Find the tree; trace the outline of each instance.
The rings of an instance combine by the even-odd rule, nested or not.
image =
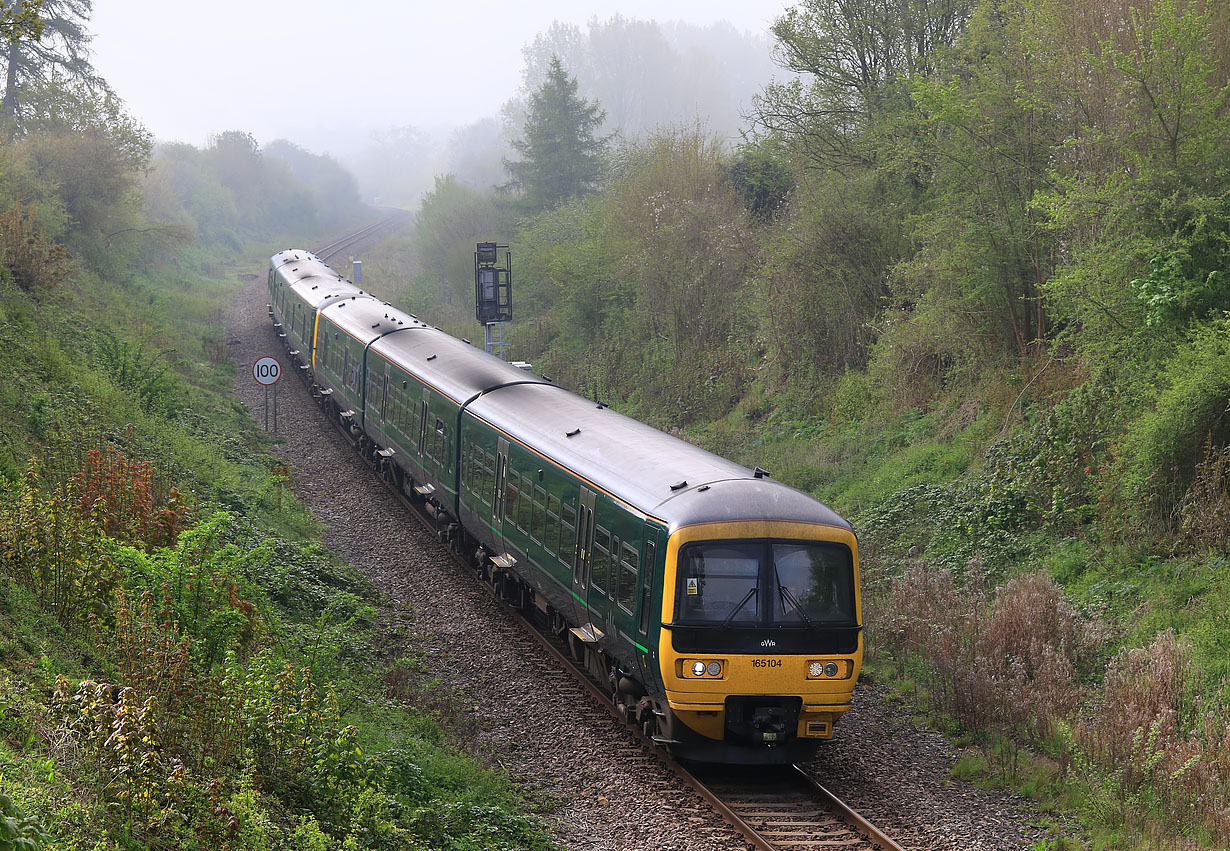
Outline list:
[[[841,163],[866,159],[856,144],[860,135],[876,118],[907,102],[903,83],[916,75],[925,75],[934,69],[940,51],[954,44],[971,12],[974,0],[883,0],[805,0],[775,21],[771,31],[777,39],[776,58],[781,67],[802,76],[770,84],[753,102],[756,123],[770,132],[800,137],[811,160],[821,163]]]
[[[0,116],[10,123],[9,132],[10,137],[21,132],[24,122],[38,112],[26,96],[27,88],[40,81],[45,81],[58,71],[72,82],[83,85],[98,94],[109,94],[110,89],[106,82],[96,74],[88,58],[89,35],[84,27],[92,12],[92,0],[39,0],[42,12],[42,30],[39,39],[0,40],[0,60],[6,65],[4,94],[0,102]]]
[[[424,195],[416,220],[415,237],[416,256],[423,272],[416,276],[411,309],[418,311],[429,305],[451,322],[473,318],[473,250],[476,242],[491,239],[499,230],[497,212],[490,198],[462,184],[451,174],[435,177],[434,188]]]
[[[578,96],[578,82],[565,71],[558,57],[553,57],[544,83],[531,97],[522,139],[513,142],[513,148],[523,156],[516,162],[505,160],[505,167],[511,178],[509,188],[521,190],[526,206],[534,209],[550,209],[567,200],[597,189],[601,180],[607,139],[596,137],[595,132],[605,118],[605,113],[596,102],[591,103]]]
[[[711,133],[721,138],[737,138],[745,105],[772,78],[773,66],[767,37],[738,31],[725,22],[704,28],[682,22],[662,23],[632,19],[616,14],[605,22],[593,17],[584,28],[556,22],[522,49],[525,62],[520,97],[505,107],[515,127],[523,124],[526,99],[545,81],[552,57],[557,56],[587,94],[601,103],[607,114],[606,127],[627,139],[640,139],[661,128],[702,121]]]
[[[293,176],[308,188],[314,197],[320,226],[341,228],[356,221],[364,212],[355,177],[330,156],[313,154],[282,138],[267,145],[264,152],[267,157],[285,164]]]
[[[43,0],[19,0],[12,4],[0,2],[0,38],[11,42],[23,39],[40,39],[44,28],[44,22],[40,16]]]

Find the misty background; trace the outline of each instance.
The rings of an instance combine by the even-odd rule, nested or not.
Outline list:
[[[598,101],[607,114],[602,132],[614,141],[635,141],[659,126],[699,125],[718,138],[737,141],[753,98],[775,75],[768,27],[787,8],[783,0],[742,3],[544,3],[514,14],[471,2],[438,7],[415,3],[396,8],[365,0],[348,5],[342,18],[335,4],[216,4],[208,9],[149,9],[138,3],[98,3],[89,22],[91,62],[153,136],[160,161],[167,146],[209,147],[221,133],[247,132],[260,149],[283,140],[302,152],[328,156],[354,174],[364,201],[415,208],[436,175],[449,174],[477,190],[505,183],[504,161],[523,126],[527,95],[540,85],[551,54],[558,54],[585,99]],[[229,57],[203,73],[185,54],[185,48]]]

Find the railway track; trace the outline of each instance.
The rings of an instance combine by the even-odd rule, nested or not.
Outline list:
[[[906,850],[837,798],[799,766],[759,770],[706,769],[694,771],[672,759],[666,751],[635,726],[628,725],[612,697],[572,657],[562,639],[545,629],[532,606],[526,612],[507,605],[495,588],[471,562],[454,552],[454,559],[479,579],[479,584],[523,629],[523,634],[542,648],[559,668],[544,670],[540,687],[578,698],[570,702],[587,722],[598,724],[613,718],[626,739],[618,752],[622,761],[652,783],[666,785],[677,779],[694,793],[676,804],[699,833],[725,832],[711,821],[714,811],[752,848],[767,851],[830,849],[837,851],[902,851]],[[374,456],[360,452],[367,465],[397,499],[433,535],[440,533],[438,524],[419,501],[412,500],[382,474]],[[397,222],[401,216],[393,216],[312,252],[324,259]],[[359,450],[360,444],[343,422],[326,417]],[[298,370],[310,387],[307,372]]]
[[[320,247],[313,249],[312,253],[323,261],[327,261],[332,257],[351,247],[365,239],[404,221],[409,217],[410,213],[399,210],[387,217],[363,229]]]

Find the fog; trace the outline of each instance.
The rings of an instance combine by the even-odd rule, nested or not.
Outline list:
[[[761,35],[787,5],[783,0],[584,0],[547,0],[518,6],[488,2],[379,2],[375,0],[329,3],[318,0],[220,0],[211,4],[150,3],[139,0],[105,0],[96,4],[91,24],[93,64],[159,141],[181,141],[200,146],[214,133],[241,128],[263,143],[284,137],[310,149],[350,159],[366,146],[373,133],[410,126],[433,135],[495,116],[522,84],[523,48],[557,22],[583,27],[590,19],[606,20],[617,14],[641,20],[682,21],[704,27],[725,20],[738,31]]]

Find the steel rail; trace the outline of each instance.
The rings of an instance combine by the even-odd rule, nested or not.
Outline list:
[[[356,232],[324,245],[312,251],[321,261],[326,261],[335,255],[365,238],[372,235],[401,221],[410,215],[407,211],[398,211],[383,219]]]
[[[903,847],[884,833],[804,770],[801,766],[796,764],[791,766],[801,780],[827,802],[840,812],[843,818],[883,851],[906,851]]]

